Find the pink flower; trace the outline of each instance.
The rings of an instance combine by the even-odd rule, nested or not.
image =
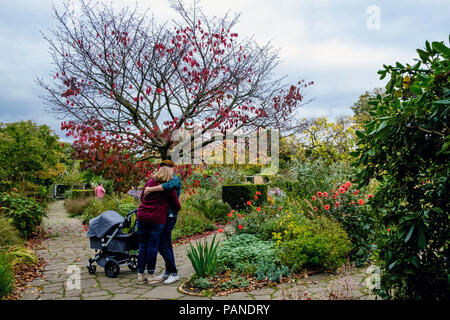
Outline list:
[[[325,211],[326,210],[329,210],[330,208],[330,204],[329,206],[328,204],[324,206]]]
[[[335,207],[338,207],[340,204],[340,202],[336,202],[335,205]]]
[[[312,196],[312,201],[315,201],[316,200],[316,196]]]

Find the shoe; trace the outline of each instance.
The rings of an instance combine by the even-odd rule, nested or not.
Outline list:
[[[154,280],[159,279],[161,281],[162,281],[166,280],[169,276],[169,274],[165,272],[162,273],[154,278],[156,279]]]
[[[154,274],[148,274],[147,277],[147,283],[152,284],[162,282],[163,280],[164,279],[160,278]]]
[[[172,274],[167,277],[167,279],[162,283],[166,284],[170,284],[175,282],[179,280],[179,278],[178,274]]]
[[[138,273],[137,284],[145,284],[147,281],[147,279],[143,273]]]

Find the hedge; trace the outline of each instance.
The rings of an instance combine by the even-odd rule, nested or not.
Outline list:
[[[259,206],[263,203],[267,201],[268,184],[257,184],[259,185],[251,184],[235,184],[233,185],[222,185],[222,200],[228,203],[233,209],[238,210],[243,209],[247,206],[246,202],[250,200],[255,205]],[[257,200],[253,199],[257,191],[261,193],[261,195],[259,195]]]
[[[95,196],[94,191],[95,190],[89,189],[85,190],[79,189],[81,190],[75,189],[70,191],[70,198],[73,199],[79,199]]]

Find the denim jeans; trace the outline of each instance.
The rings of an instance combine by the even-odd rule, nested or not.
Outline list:
[[[173,250],[172,243],[171,234],[177,220],[177,214],[173,217],[168,217],[165,225],[161,235],[161,239],[159,245],[158,250],[161,255],[164,259],[165,263],[165,272],[168,274],[177,274],[177,272]]]
[[[157,257],[158,247],[160,243],[161,235],[164,228],[164,224],[157,224],[147,221],[137,221],[137,231],[139,239],[139,247],[138,262],[137,267],[138,273],[144,273],[146,268],[149,274],[154,274],[155,268]]]

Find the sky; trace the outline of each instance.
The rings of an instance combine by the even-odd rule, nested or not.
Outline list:
[[[199,4],[207,15],[223,16],[227,11],[241,14],[240,19],[234,30],[241,37],[254,37],[260,45],[270,41],[274,47],[280,49],[279,55],[281,62],[276,72],[279,77],[287,75],[287,81],[294,83],[300,80],[314,81],[314,85],[306,90],[306,99],[313,98],[312,102],[304,106],[295,116],[299,118],[325,116],[334,119],[339,116],[352,114],[351,107],[361,94],[376,87],[384,87],[386,80],[380,81],[377,72],[384,64],[413,63],[417,48],[422,48],[426,40],[448,42],[450,30],[450,1],[442,0],[238,0],[202,0]],[[61,120],[51,113],[40,97],[44,92],[36,83],[36,78],[49,78],[53,68],[48,46],[41,33],[50,34],[49,30],[55,23],[52,14],[52,0],[0,0],[2,4],[0,14],[0,122],[12,122],[24,120],[32,120],[40,124],[47,124],[64,140],[66,139],[60,129]],[[127,5],[134,6],[136,2],[141,10],[150,9],[157,20],[163,22],[176,17],[167,0],[133,0],[109,1],[99,0],[104,3],[119,8]],[[60,7],[63,1],[53,0],[55,6]],[[77,0],[73,6],[77,9]]]

